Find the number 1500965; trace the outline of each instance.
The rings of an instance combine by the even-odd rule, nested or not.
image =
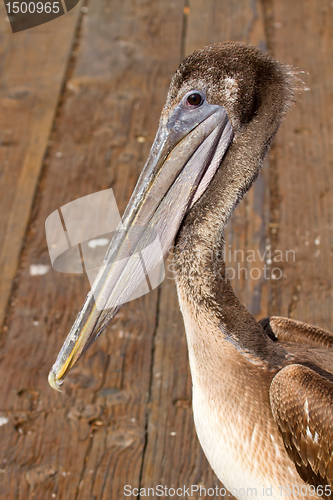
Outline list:
[[[41,14],[42,13],[60,13],[60,1],[47,2],[43,3],[44,2],[21,2],[15,1],[13,2],[6,3],[7,11],[8,14],[26,13],[30,13],[32,14],[37,13]]]

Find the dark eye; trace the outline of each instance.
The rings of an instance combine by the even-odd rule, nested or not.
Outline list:
[[[187,101],[186,101],[188,105],[197,107],[201,105],[203,101],[203,100],[202,96],[198,93],[192,93],[194,94],[190,94],[187,98]]]

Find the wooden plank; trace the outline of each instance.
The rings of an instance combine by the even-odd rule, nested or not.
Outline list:
[[[185,48],[185,56],[198,49],[210,44],[226,41],[239,41],[259,46],[264,50],[266,49],[266,40],[262,6],[260,1],[248,2],[234,2],[223,0],[220,2],[205,2],[202,0],[191,0],[189,6]]]
[[[273,152],[273,169],[275,197],[275,214],[276,232],[274,236],[274,246],[285,254],[287,250],[294,250],[295,258],[290,254],[289,260],[283,264],[284,279],[279,281],[273,290],[274,298],[272,312],[302,320],[333,330],[332,301],[333,183],[333,96],[332,92],[333,70],[332,66],[333,48],[333,35],[332,31],[333,15],[332,2],[327,0],[319,3],[309,0],[291,5],[274,0],[267,5],[267,13],[270,19],[271,46],[275,56],[298,69],[309,73],[301,75],[310,91],[303,92],[293,109],[289,114],[277,138]]]
[[[47,373],[89,286],[82,275],[61,275],[50,270],[45,276],[29,276],[29,264],[49,264],[43,227],[45,219],[54,209],[75,198],[112,186],[121,210],[126,204],[153,138],[169,80],[177,64],[182,46],[186,52],[223,38],[261,43],[264,39],[262,15],[258,1],[256,18],[248,3],[191,1],[186,33],[182,44],[182,2],[165,5],[162,1],[134,2],[115,0],[107,7],[99,0],[93,3],[84,21],[81,46],[75,72],[67,85],[68,91],[35,210],[36,218],[29,234],[23,260],[25,264],[9,318],[9,330],[1,352],[0,377],[6,381],[0,395],[0,416],[8,419],[8,424],[0,426],[0,496],[4,498],[54,498],[63,499],[122,498],[124,485],[143,486],[197,484],[212,487],[219,483],[204,458],[195,436],[191,407],[191,387],[184,332],[172,281],[167,279],[161,287],[158,320],[156,316],[157,291],[126,306],[118,317],[74,369],[66,382],[63,395],[55,394],[46,384]],[[301,113],[295,108],[280,132],[270,160],[270,177],[263,176],[240,207],[232,222],[229,242],[234,249],[262,249],[263,243],[285,251],[302,242],[295,266],[292,262],[282,268],[286,276],[280,291],[270,283],[251,283],[243,277],[237,285],[245,302],[257,314],[262,314],[270,305],[267,294],[273,293],[275,311],[310,320],[313,316],[318,324],[330,327],[330,267],[319,259],[331,247],[330,160],[331,115],[329,111],[332,74],[328,64],[332,43],[327,27],[321,6],[313,0],[308,0],[294,12],[284,0],[273,5],[272,13],[266,8],[266,31],[275,35],[271,44],[277,57],[313,73],[314,102],[305,94],[306,101]],[[268,217],[271,223],[270,241],[265,241]],[[251,305],[254,285],[259,291],[259,298]],[[312,292],[322,305],[315,311]],[[310,133],[303,124],[314,124]],[[320,245],[315,244],[319,227]],[[322,252],[314,260],[317,247]]]
[[[49,138],[63,80],[65,75],[79,13],[79,8],[45,26],[41,26],[22,32],[13,34],[9,25],[4,5],[0,4],[0,49],[1,59],[0,63],[2,78],[0,93],[0,187],[2,195],[0,201],[0,232],[1,236],[0,261],[0,326],[3,321],[14,277],[18,266],[18,260],[27,226],[35,192]]]
[[[153,378],[150,401],[151,409],[148,426],[148,438],[141,487],[155,487],[159,484],[174,487],[200,485],[206,488],[224,487],[212,471],[201,449],[195,432],[191,404],[191,381],[184,328],[173,281],[169,275],[167,280],[162,284],[157,333],[155,339]],[[233,2],[229,1],[213,2],[194,0],[189,3],[189,10],[185,9],[187,31],[184,45],[186,54],[208,44],[226,40],[237,40],[255,44],[265,47],[265,40],[263,14],[260,2]],[[258,180],[254,190],[237,210],[231,223],[227,248],[243,250],[244,255],[247,249],[263,250],[265,242],[265,223],[268,219],[269,202],[267,196],[266,171]],[[267,310],[267,300],[263,289],[268,286],[266,281],[262,279],[258,282],[244,279],[237,283],[244,301],[258,313]],[[249,268],[249,272],[259,262],[240,262]],[[260,294],[255,303],[252,290],[259,290]],[[218,494],[208,498],[221,498]],[[180,498],[191,498],[186,495]]]
[[[153,139],[170,80],[180,58],[183,11],[181,4],[158,1],[133,2],[129,0],[114,0],[106,5],[103,0],[92,2],[84,18],[75,69],[69,81],[49,156],[50,160],[41,183],[34,212],[35,216],[22,259],[22,273],[8,318],[8,332],[1,351],[0,376],[8,382],[0,393],[0,415],[9,421],[0,427],[0,497],[15,499],[50,498],[65,499],[98,499],[123,498],[124,484],[139,486],[145,443],[154,331],[156,323],[157,291],[125,306],[113,323],[73,370],[66,381],[63,394],[58,394],[48,387],[47,374],[89,288],[87,279],[82,275],[63,275],[52,270],[41,276],[31,276],[28,271],[31,264],[50,265],[45,238],[44,224],[47,216],[63,204],[85,195],[112,187],[121,212],[125,208]]]

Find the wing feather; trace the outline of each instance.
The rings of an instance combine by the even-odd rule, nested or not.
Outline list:
[[[294,319],[274,316],[264,318],[259,321],[268,335],[274,340],[278,340],[284,342],[293,342],[314,347],[321,347],[331,351],[333,350],[333,333],[323,329]]]
[[[273,378],[270,389],[270,400],[272,412],[283,438],[286,450],[293,461],[300,475],[304,481],[317,487],[322,485],[325,493],[325,485],[327,493],[324,498],[333,498],[330,493],[333,489],[333,383],[306,366],[294,364],[285,367]]]

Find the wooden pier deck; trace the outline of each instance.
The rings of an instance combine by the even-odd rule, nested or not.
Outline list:
[[[49,267],[47,274],[33,275],[31,265],[50,266],[44,227],[46,216],[71,200],[112,187],[121,213],[125,207],[152,143],[171,77],[182,58],[199,47],[225,40],[238,40],[260,46],[280,60],[308,73],[301,76],[310,90],[302,94],[278,134],[257,183],[235,213],[229,229],[227,247],[235,268],[234,250],[240,250],[241,275],[233,281],[238,294],[257,318],[272,314],[285,315],[332,329],[333,247],[333,0],[204,0],[90,0],[48,24],[13,35],[6,19],[4,5],[0,5],[0,316],[0,500],[117,500],[125,497],[124,486],[141,487],[202,485],[207,488],[221,485],[204,458],[195,433],[191,405],[191,384],[184,331],[171,272],[157,290],[128,304],[69,374],[60,395],[48,387],[47,374],[90,286],[84,274],[61,274]],[[263,252],[280,251],[280,261],[269,264],[268,280],[263,275]]]

